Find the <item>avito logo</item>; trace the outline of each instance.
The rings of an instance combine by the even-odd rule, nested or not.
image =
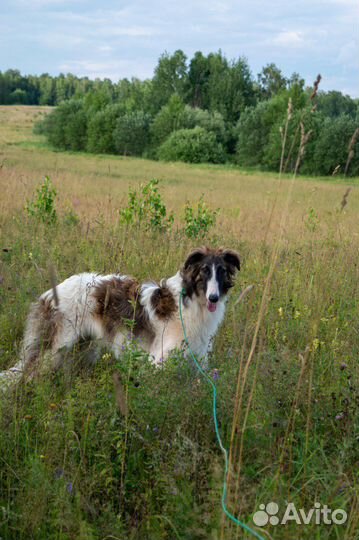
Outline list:
[[[347,520],[347,514],[345,510],[341,509],[336,509],[332,511],[327,505],[321,505],[321,503],[316,502],[313,507],[306,511],[303,508],[297,509],[294,503],[288,503],[288,504],[281,518],[278,516],[279,510],[279,505],[275,502],[270,502],[267,504],[260,504],[259,510],[254,513],[253,518],[253,522],[258,526],[263,527],[269,524],[274,526],[279,524],[284,525],[290,522],[294,522],[299,525],[307,525],[311,523],[320,524],[334,524],[339,525],[344,524]]]

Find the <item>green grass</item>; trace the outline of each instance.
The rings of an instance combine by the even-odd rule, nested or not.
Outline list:
[[[141,279],[173,275],[195,243],[176,230],[182,225],[185,200],[195,203],[202,192],[212,208],[220,207],[219,226],[206,237],[206,243],[234,248],[241,253],[242,268],[229,301],[225,323],[217,336],[209,370],[218,369],[218,411],[221,433],[231,455],[228,506],[240,519],[253,526],[252,516],[261,503],[278,502],[282,512],[289,500],[307,511],[317,502],[348,511],[348,522],[343,525],[267,525],[261,535],[281,540],[357,539],[359,523],[358,437],[359,411],[358,214],[358,189],[353,187],[343,212],[338,208],[347,183],[296,179],[281,242],[277,242],[289,184],[274,177],[218,167],[201,167],[98,156],[60,154],[39,145],[43,139],[30,133],[35,109],[17,107],[2,109],[4,130],[0,144],[0,181],[3,197],[0,203],[0,370],[16,363],[29,304],[50,285],[50,266],[55,266],[59,281],[76,272],[91,270],[132,274]],[[163,369],[153,369],[135,343],[117,363],[105,350],[93,369],[83,367],[86,345],[67,354],[68,367],[55,373],[42,373],[38,378],[2,394],[0,405],[0,537],[7,539],[65,540],[82,539],[195,540],[249,538],[222,516],[220,502],[223,477],[223,460],[214,435],[210,391],[189,363],[176,354]],[[176,214],[175,231],[166,234],[120,225],[118,211],[127,199],[127,188],[155,176],[161,178],[164,201]],[[46,173],[56,183],[58,222],[50,226],[35,221],[23,209]],[[264,294],[263,314],[252,358],[250,352]],[[240,292],[251,283],[254,287],[242,303],[235,304]],[[79,215],[79,224],[67,219],[69,207]],[[114,384],[113,373],[117,373],[122,384]],[[276,248],[279,252],[271,273]]]

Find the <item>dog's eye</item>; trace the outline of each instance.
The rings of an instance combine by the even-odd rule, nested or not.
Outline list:
[[[225,271],[225,268],[224,268],[220,266],[218,267],[217,268],[217,275],[221,276],[224,275]]]
[[[209,267],[210,266],[203,266],[202,269],[203,273],[208,276],[209,274],[210,276],[211,271]]]

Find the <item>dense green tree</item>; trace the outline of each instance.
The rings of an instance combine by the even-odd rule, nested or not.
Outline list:
[[[169,101],[170,97],[175,93],[183,99],[185,95],[185,91],[187,86],[187,58],[182,50],[177,50],[172,55],[165,53],[161,56],[155,70],[154,76],[152,82],[152,100],[153,112],[156,112]]]
[[[145,110],[149,112],[153,109],[152,98],[152,81],[148,80],[142,81],[136,78],[132,78],[131,80],[125,79],[119,81],[115,88],[115,100],[121,103],[128,112],[133,112],[137,110]]]
[[[328,92],[319,92],[317,98],[318,110],[326,116],[333,118],[337,117],[344,114],[351,116],[354,120],[358,111],[358,107],[354,100],[348,96],[343,94],[338,91],[330,91]]]
[[[291,119],[288,124],[282,165],[287,172],[294,169],[299,147],[302,123],[306,132],[311,131],[301,165],[301,172],[327,174],[339,165],[342,172],[345,168],[344,158],[348,153],[348,137],[359,126],[359,102],[336,91],[320,92],[312,99],[312,88],[305,88],[304,79],[296,72],[287,79],[276,65],[271,63],[263,67],[255,83],[245,57],[229,60],[220,51],[207,54],[197,51],[189,61],[180,49],[171,54],[167,53],[161,55],[152,80],[124,79],[114,83],[110,79],[96,80],[60,73],[56,78],[46,73],[39,76],[24,76],[16,69],[0,72],[0,104],[40,104],[58,107],[35,127],[37,131],[45,134],[55,148],[106,153],[120,152],[125,154],[157,157],[158,150],[172,152],[175,143],[188,152],[189,145],[193,143],[197,153],[204,141],[211,145],[213,139],[222,146],[220,153],[244,166],[257,166],[278,171],[282,152],[283,132],[286,122],[289,99],[292,105]],[[357,151],[355,146],[349,169],[351,175],[357,170]],[[171,144],[165,145],[170,138]]]
[[[42,105],[56,105],[57,101],[56,100],[56,96],[55,92],[56,88],[54,79],[47,74],[42,74],[39,80],[40,97],[39,104]]]
[[[192,108],[186,105],[186,109],[188,121],[188,127],[194,127],[198,126],[203,128],[207,131],[215,134],[217,141],[225,145],[227,141],[226,125],[222,115],[216,111],[212,112],[198,108]]]
[[[271,127],[266,120],[269,110],[269,106],[267,102],[261,102],[255,107],[247,108],[241,116],[236,129],[237,140],[236,153],[236,160],[239,165],[246,166],[254,166],[262,164],[265,147],[267,142]]]
[[[198,51],[190,63],[188,79],[189,88],[187,94],[187,99],[192,106],[199,106],[204,109],[220,112],[225,120],[233,123],[237,121],[241,113],[246,107],[255,104],[255,91],[249,67],[246,59],[240,57],[236,60],[229,62],[220,51],[216,53],[210,53],[206,58]]]
[[[88,115],[87,143],[86,147],[87,151],[95,153],[115,153],[116,149],[114,141],[114,133],[117,123],[118,118],[125,113],[124,108],[121,104],[111,104],[93,114]]]
[[[283,147],[283,172],[294,172],[301,143],[302,125],[305,134],[309,134],[308,140],[305,145],[304,154],[300,161],[300,170],[303,172],[309,172],[313,171],[313,155],[323,121],[323,117],[316,112],[312,112],[311,107],[303,109],[294,110],[289,121],[285,140],[284,149],[283,144],[285,129],[285,125],[287,117],[287,113],[281,115],[273,124],[269,134],[265,145],[261,164],[264,167],[274,171],[279,171],[282,152]]]
[[[191,60],[189,65],[188,76],[188,81],[187,100],[192,107],[205,108],[209,106],[208,97],[208,87],[210,72],[209,59],[203,55],[201,51],[197,51]]]
[[[149,143],[150,131],[151,117],[149,114],[142,111],[136,111],[134,112],[129,112],[119,117],[117,120],[115,129],[113,133],[113,140],[115,148],[118,154],[126,155],[141,156],[145,151]]]
[[[270,98],[277,94],[286,88],[287,80],[282,74],[281,70],[273,63],[270,63],[263,67],[261,72],[258,74],[257,78],[261,94],[265,98]]]
[[[157,114],[151,127],[151,137],[153,145],[157,147],[166,140],[166,139],[172,132],[182,128],[189,128],[194,126],[194,122],[190,108],[186,108],[184,103],[180,96],[176,94],[173,94],[166,105],[162,107],[159,113]]]
[[[343,114],[335,118],[327,117],[323,123],[319,137],[316,144],[313,159],[312,173],[326,175],[332,175],[334,171],[339,169],[339,173],[344,173],[349,153],[349,145],[355,131],[358,127],[358,123],[348,115]],[[355,144],[352,149],[353,151],[353,156],[348,171],[349,175],[359,175],[359,136]]]
[[[266,149],[271,131],[274,125],[279,122],[281,124],[285,122],[285,118],[288,106],[289,93],[287,92],[274,97],[267,101],[262,101],[255,107],[247,108],[241,116],[236,128],[237,139],[236,158],[237,162],[241,165],[247,166],[264,165],[264,158]],[[278,127],[278,135],[279,133],[279,125]]]
[[[87,137],[87,117],[83,100],[72,99],[60,105],[42,122],[43,128],[48,137],[49,142],[55,147],[60,149],[77,151],[86,149]]]
[[[17,89],[10,93],[10,103],[15,104],[26,104],[27,102],[27,95],[26,91],[20,88],[17,88]]]

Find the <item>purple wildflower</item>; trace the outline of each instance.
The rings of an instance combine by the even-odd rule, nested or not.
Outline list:
[[[214,381],[218,381],[220,377],[219,371],[218,369],[214,369],[213,372],[213,379]]]
[[[73,492],[73,484],[72,482],[68,482],[66,486],[66,489],[69,494],[72,494]]]

